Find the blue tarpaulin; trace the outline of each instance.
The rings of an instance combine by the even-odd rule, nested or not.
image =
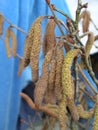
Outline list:
[[[18,112],[19,112],[20,98],[19,94],[22,88],[26,82],[27,80],[31,79],[30,67],[25,69],[20,77],[17,76],[17,73],[19,60],[20,59],[11,57],[12,58],[7,58],[6,53],[4,42],[1,39],[0,42],[0,85],[0,130],[15,130]],[[26,33],[29,29],[33,21],[40,15],[46,15],[50,14],[50,11],[45,1],[46,0],[14,0],[16,1],[11,0],[5,1],[7,0],[1,0],[0,3],[0,12],[6,17],[14,24],[20,27],[26,31]],[[22,33],[14,29],[15,32],[18,40],[17,45],[18,43],[18,46],[17,53],[22,56],[23,56],[23,50],[25,34]],[[65,0],[60,0],[62,1],[56,0],[51,0],[52,5],[53,4],[55,4],[56,7],[69,14],[70,15],[67,5]],[[5,35],[5,30],[9,25],[6,21],[4,24],[4,32],[2,37],[6,36]],[[56,13],[58,17],[65,21],[65,17]],[[40,55],[40,63],[41,65],[42,58]],[[43,23],[43,27],[44,29],[44,25]]]

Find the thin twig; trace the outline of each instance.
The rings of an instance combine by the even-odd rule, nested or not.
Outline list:
[[[11,24],[13,23],[9,20],[4,16],[5,21],[9,23],[10,25],[10,27],[12,27],[20,31],[26,35],[28,34],[28,33],[24,31],[24,30],[17,26],[13,24]]]
[[[78,4],[76,12],[76,20],[75,18],[76,25],[76,29],[78,29],[79,16],[82,8],[82,1],[80,0],[78,0]]]
[[[98,28],[92,19],[91,20],[91,21],[97,31],[98,31]]]
[[[65,35],[61,27],[60,26],[59,22],[58,21],[54,12],[51,4],[48,4],[48,6],[49,6],[52,13],[54,17],[54,21],[55,21],[62,34],[63,35]]]
[[[62,20],[58,19],[57,19],[60,24],[68,31],[69,31],[68,28]]]
[[[86,90],[81,87],[80,86],[80,90],[88,96],[91,100],[95,102],[94,97],[89,94]]]
[[[91,31],[90,33],[89,31],[84,33],[80,36],[78,37],[81,38],[82,38],[91,33]]]
[[[71,20],[72,23],[74,23],[74,20],[69,17],[68,14],[65,13],[58,9],[54,6],[53,5],[53,10],[58,12],[65,16],[66,17]]]
[[[96,95],[98,93],[96,89],[94,88],[86,77],[84,73],[83,73],[81,68],[79,64],[77,64],[79,71],[82,76],[91,89]]]

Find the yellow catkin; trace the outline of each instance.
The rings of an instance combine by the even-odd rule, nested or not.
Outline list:
[[[10,29],[9,26],[6,30],[6,35],[4,39],[4,42],[5,44],[7,57],[10,58],[11,56],[11,55],[10,42],[9,43],[10,33]]]
[[[10,36],[12,40],[12,50],[11,48],[12,54],[15,58],[16,57],[17,45],[17,39],[15,34],[13,30],[10,29]]]
[[[60,130],[67,130],[67,125],[66,124],[68,120],[65,119],[67,119],[66,112],[67,114],[66,109],[66,96],[64,94],[63,96],[59,103],[59,108],[58,109],[59,113],[58,118],[60,126]]]
[[[41,29],[41,21],[43,17],[39,18],[41,19],[37,19],[36,23],[34,23],[34,33],[33,37],[34,35],[33,43],[30,56],[30,64],[32,72],[32,78],[35,83],[38,79],[38,70],[39,56],[40,51],[41,39],[42,32]]]
[[[2,35],[3,31],[4,20],[4,16],[0,13],[0,35]]]
[[[87,111],[82,108],[84,107],[80,104],[78,105],[77,106],[77,110],[80,118],[87,119],[91,118],[92,117],[94,113],[94,109],[93,108]]]
[[[62,93],[61,95],[62,89],[62,65],[64,60],[64,56],[62,46],[58,46],[57,51],[57,59],[56,72],[55,85],[55,92],[57,100],[60,100],[62,97]]]
[[[94,42],[94,36],[93,32],[90,32],[88,35],[88,40],[87,40],[85,48],[87,57],[89,56],[90,52],[91,49]]]
[[[86,10],[82,12],[80,16],[80,19],[83,19],[82,23],[83,33],[87,32],[88,30],[89,32],[89,26],[91,18],[90,12],[87,10]]]
[[[45,33],[43,43],[43,51],[45,56],[46,54],[52,47],[52,45],[56,43],[56,38],[54,28],[55,30],[55,25],[56,25],[53,19],[52,20],[51,18],[47,24],[45,31]]]
[[[51,50],[46,54],[42,68],[42,75],[38,81],[37,81],[34,93],[34,101],[37,106],[41,104],[43,100],[45,93],[47,89],[48,80],[49,70],[49,64],[51,60],[53,52],[53,50]]]
[[[92,130],[98,130],[98,94],[96,97],[96,102],[94,114],[94,119],[93,126]]]
[[[40,23],[44,17],[45,16],[40,16],[33,22],[32,26],[31,26],[27,36],[25,39],[24,50],[24,68],[28,66],[30,62],[30,56],[33,43],[34,37],[34,31],[35,25],[38,21]]]
[[[71,107],[70,108],[68,104],[68,106],[73,115],[72,115],[75,120],[78,120],[79,118],[79,116],[78,116],[74,101],[74,85],[72,81],[71,70],[72,63],[74,58],[77,56],[78,56],[79,52],[80,53],[82,52],[78,49],[73,49],[69,51],[66,55],[64,59],[63,65],[62,68],[62,91],[63,95],[66,95],[67,96],[67,100],[70,100],[68,101],[70,104],[71,106],[71,102],[74,109],[74,111],[71,110],[73,109],[70,109]]]
[[[64,60],[62,68],[62,86],[63,92],[69,99],[73,99],[74,97],[74,90],[73,92],[74,88],[72,83],[71,68],[73,60],[77,55],[78,57],[78,55],[81,51],[78,49],[73,49],[69,51],[64,58]]]

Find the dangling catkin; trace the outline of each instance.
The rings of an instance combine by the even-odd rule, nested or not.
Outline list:
[[[33,43],[34,37],[34,31],[35,25],[38,21],[40,23],[44,17],[45,16],[39,16],[33,23],[26,38],[25,37],[24,51],[24,68],[28,66],[30,62],[30,56]]]
[[[41,78],[37,81],[34,93],[34,101],[36,105],[40,105],[42,103],[45,93],[47,89],[48,79],[48,77],[49,73],[48,75],[49,71],[49,64],[51,60],[53,52],[53,50],[51,50],[46,54],[42,68],[42,74]]]
[[[69,51],[64,58],[64,60],[62,68],[62,85],[63,93],[70,99],[74,99],[74,90],[73,92],[74,88],[72,83],[71,68],[73,59],[81,52],[79,49],[73,49]]]
[[[67,97],[67,105],[70,111],[71,115],[75,121],[79,120],[79,116],[76,106],[74,102],[74,99],[70,99],[70,101]]]
[[[78,105],[77,106],[77,110],[80,118],[87,119],[91,118],[94,112],[94,109],[93,108],[87,111],[84,110],[82,105],[80,104]]]
[[[52,48],[52,44],[55,44],[56,42],[56,38],[54,30],[55,29],[55,25],[56,25],[53,19],[50,19],[48,23],[47,24],[44,37],[43,44],[43,51],[45,56],[47,52]]]
[[[3,31],[4,20],[4,16],[0,13],[0,35],[2,35]]]
[[[23,62],[23,66],[24,68],[28,66],[30,62],[30,54],[32,45],[29,41],[28,36],[25,38],[24,51],[24,55]]]
[[[62,93],[61,95],[62,89],[62,65],[64,60],[64,56],[62,46],[59,45],[57,49],[57,59],[56,72],[55,85],[55,92],[57,100],[60,100],[62,97]]]
[[[60,101],[59,104],[59,111],[58,109],[59,113],[58,120],[59,120],[60,126],[60,130],[67,130],[67,125],[66,124],[67,120],[65,119],[67,119],[66,112],[66,96],[64,94],[63,97]]]
[[[12,50],[11,48],[12,54],[15,58],[16,57],[17,45],[17,39],[15,34],[13,30],[10,29],[10,36],[12,40]]]
[[[96,97],[96,102],[94,114],[94,121],[92,130],[98,130],[98,94]]]
[[[63,95],[66,95],[67,96],[67,100],[70,100],[68,101],[69,103],[68,108],[69,106],[70,111],[72,111],[73,113],[72,115],[75,120],[78,120],[79,118],[78,113],[77,115],[77,111],[75,107],[74,98],[74,85],[72,81],[71,70],[72,62],[75,57],[81,52],[79,49],[73,49],[68,52],[67,53],[64,59],[63,65],[62,68],[62,89]],[[71,106],[70,108],[71,102],[74,109],[74,112],[71,110]]]
[[[17,73],[19,77],[21,75],[23,68],[23,62],[24,64],[23,58],[19,58],[19,62],[18,73]]]
[[[39,18],[38,18],[34,24],[34,31],[33,38],[34,36],[33,43],[30,55],[30,64],[32,72],[32,78],[35,83],[38,79],[38,67],[39,55],[40,51],[41,37],[42,33],[41,30],[41,20],[45,17],[41,17]]]
[[[82,19],[83,18],[82,24],[83,32],[84,33],[88,31],[89,31],[89,26],[91,18],[90,12],[87,10],[86,10],[82,12],[79,19]]]
[[[10,29],[9,26],[6,30],[6,35],[4,39],[4,41],[6,49],[6,53],[8,58],[11,57],[10,42],[9,43],[10,33]]]
[[[51,61],[51,67],[49,75],[49,79],[48,84],[50,90],[53,90],[54,89],[55,77],[56,64],[56,59],[53,58]]]
[[[90,53],[90,51],[94,42],[94,36],[93,32],[90,32],[88,35],[88,39],[86,43],[85,49],[86,51],[86,56],[88,57]]]
[[[90,54],[90,51],[94,42],[94,36],[93,32],[89,32],[88,37],[88,39],[85,46],[86,56],[88,58]],[[80,64],[81,68],[86,68],[85,62],[83,58],[82,57]]]
[[[49,99],[49,103],[54,104],[56,103],[55,90],[54,92],[55,87],[54,89],[55,83],[55,78],[56,64],[56,60],[54,57],[51,61],[51,65],[49,74],[48,85],[47,91],[49,91],[45,94],[48,94]]]

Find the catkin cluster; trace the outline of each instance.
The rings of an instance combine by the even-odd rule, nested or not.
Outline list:
[[[88,93],[87,93],[85,84],[78,81],[79,79],[79,75],[77,74],[78,70],[78,68],[75,63],[77,62],[77,65],[83,68],[87,69],[87,63],[85,64],[86,60],[90,61],[89,57],[91,48],[92,48],[94,41],[98,40],[98,35],[94,36],[93,32],[89,31],[89,26],[91,19],[92,21],[91,16],[89,11],[88,10],[84,10],[79,16],[79,20],[83,19],[82,24],[83,31],[84,35],[88,35],[88,38],[85,46],[83,47],[81,43],[81,39],[83,36],[79,37],[79,35],[77,35],[78,31],[77,22],[79,22],[80,21],[75,21],[75,22],[69,18],[67,20],[67,26],[62,22],[63,27],[65,27],[68,32],[68,34],[66,35],[62,33],[63,35],[64,36],[58,36],[56,37],[55,31],[56,25],[56,23],[60,30],[62,32],[63,32],[59,21],[56,17],[40,16],[35,20],[30,28],[28,33],[26,36],[24,43],[24,56],[19,58],[19,64],[18,75],[20,75],[23,69],[29,65],[30,65],[32,75],[32,79],[35,84],[34,96],[34,100],[33,107],[38,110],[42,110],[49,114],[49,123],[51,124],[45,123],[43,129],[47,129],[50,127],[45,125],[50,125],[54,128],[56,120],[56,117],[59,122],[60,130],[69,130],[69,128],[71,128],[77,130],[79,129],[79,120],[80,118],[88,120],[89,119],[94,115],[94,117],[93,130],[98,130],[98,95],[95,105],[95,109],[94,107],[89,110],[87,110],[88,106],[85,99],[84,93],[88,94],[89,96],[88,97],[92,98],[93,96]],[[6,29],[6,33],[4,39],[4,40],[7,56],[8,58],[12,56],[15,57],[17,56],[17,39],[15,34],[12,28],[14,26],[10,26]],[[41,48],[42,48],[44,56],[44,60],[42,66],[42,72],[39,78],[39,56]],[[42,35],[42,28],[41,23],[44,18],[49,18],[48,22],[47,22],[43,38]],[[4,18],[2,14],[0,14],[0,38],[3,33]],[[51,9],[56,10],[56,8],[52,5],[50,5],[50,1],[48,1],[48,3],[51,8]],[[12,41],[12,47],[10,47],[10,41]],[[78,60],[78,55],[79,57],[79,63]],[[66,56],[65,54],[64,52],[66,52]],[[25,101],[29,102],[29,100]],[[77,73],[76,71],[77,68]]]

